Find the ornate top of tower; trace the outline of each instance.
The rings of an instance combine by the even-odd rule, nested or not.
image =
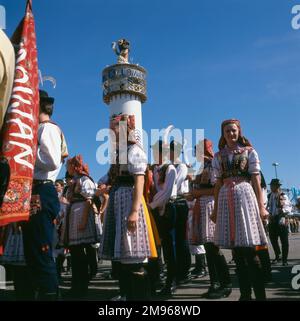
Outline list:
[[[118,57],[117,63],[120,64],[128,63],[129,58],[130,44],[128,40],[124,39],[121,39],[116,42],[113,42],[112,44],[112,48]]]
[[[129,49],[130,43],[125,39],[120,39],[119,41],[112,44],[112,47],[118,57],[118,63],[105,68],[102,73],[103,95],[103,99],[106,104],[109,104],[113,96],[124,94],[134,95],[138,97],[143,104],[147,100],[146,85],[146,70],[142,67],[138,65],[129,63],[128,60]]]

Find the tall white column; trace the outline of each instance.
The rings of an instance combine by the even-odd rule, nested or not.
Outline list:
[[[136,132],[136,138],[141,144],[143,143],[142,130],[142,104],[147,100],[146,91],[146,70],[141,66],[124,62],[109,66],[104,69],[102,73],[103,91],[103,100],[109,107],[110,113],[110,117],[113,115],[124,114],[133,115],[135,116]]]

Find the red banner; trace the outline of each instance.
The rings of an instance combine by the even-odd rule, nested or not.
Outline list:
[[[0,227],[13,222],[28,220],[29,216],[31,193],[34,167],[36,156],[39,107],[38,72],[36,41],[34,18],[32,12],[31,1],[27,1],[26,11],[25,16],[16,30],[12,38],[12,43],[17,46],[15,74],[12,94],[7,112],[3,129],[3,137],[0,155],[7,159],[10,167],[11,174],[9,183],[0,212]]]

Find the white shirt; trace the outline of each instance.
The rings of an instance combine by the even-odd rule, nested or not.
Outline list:
[[[158,171],[160,167],[155,167],[154,172],[154,181],[157,186],[158,186],[157,191],[157,192],[154,197],[152,202],[149,205],[152,209],[159,208],[160,215],[161,214],[163,214],[165,206],[171,197],[174,198],[177,196],[177,187],[176,183],[177,173],[176,169],[171,163],[166,171],[166,173],[165,182],[161,185],[158,184]]]
[[[13,86],[15,70],[15,54],[14,49],[9,39],[4,32],[0,28],[0,88],[0,129],[1,129],[11,95]]]
[[[62,165],[61,156],[61,132],[58,126],[54,124],[50,123],[43,123],[39,125],[38,132],[38,147],[36,160],[34,170],[34,179],[44,180],[48,179],[49,180],[55,181],[60,171]]]
[[[248,172],[250,175],[255,174],[259,174],[261,169],[260,166],[260,161],[257,152],[253,149],[251,149],[248,153]],[[223,171],[222,169],[222,165],[219,159],[220,152],[217,152],[214,157],[212,163],[215,179],[217,179],[222,178]],[[229,162],[233,162],[232,161],[234,154],[231,150],[228,153],[228,158]]]
[[[132,145],[128,147],[128,149],[124,151],[125,150],[121,151],[126,154],[121,158],[125,159],[126,156],[128,161],[127,164],[120,164],[120,170],[127,171],[132,175],[144,175],[147,168],[147,157],[145,153],[141,147],[137,144],[132,144]],[[98,185],[103,184],[107,184],[109,180],[109,178],[108,173],[107,173],[98,180]]]
[[[79,184],[81,187],[81,189],[80,194],[86,198],[91,199],[92,199],[95,193],[97,187],[95,183],[88,177],[87,176],[83,176],[79,178]]]
[[[177,195],[182,195],[189,192],[189,181],[187,180],[188,170],[187,166],[184,164],[180,164],[176,167],[177,175],[176,183],[177,187]]]

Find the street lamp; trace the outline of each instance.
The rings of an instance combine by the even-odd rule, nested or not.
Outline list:
[[[275,167],[275,174],[277,180],[278,177],[277,172],[277,168],[279,165],[279,163],[275,163],[277,162],[274,163],[271,165]]]

